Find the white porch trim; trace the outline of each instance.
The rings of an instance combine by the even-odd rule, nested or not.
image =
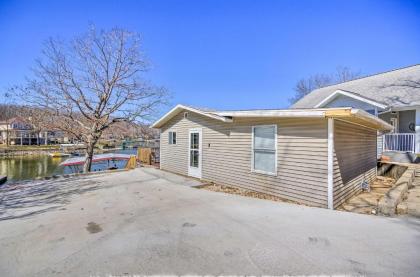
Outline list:
[[[334,209],[333,189],[334,181],[333,175],[334,159],[334,119],[332,118],[328,118],[328,171],[328,175],[327,179],[328,185],[328,209]]]
[[[415,153],[416,151],[416,136],[418,139],[418,135],[415,134],[417,133],[390,133],[388,134],[384,134],[383,137],[382,151],[385,152],[390,151],[394,152],[411,153]]]
[[[382,109],[386,109],[388,107],[387,106],[383,104],[366,98],[347,91],[341,90],[336,90],[336,91],[324,99],[314,107],[317,108],[323,107],[330,102],[340,95],[346,96],[357,100],[363,102],[367,103],[374,106],[378,107]]]

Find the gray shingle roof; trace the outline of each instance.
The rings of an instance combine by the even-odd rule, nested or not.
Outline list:
[[[345,90],[359,95],[385,104],[391,107],[398,107],[405,106],[420,105],[420,64],[404,68],[390,71],[330,86],[314,90],[309,94],[290,107],[293,108],[313,108],[324,99],[333,93],[338,90]],[[417,81],[417,87],[413,87],[413,81]]]

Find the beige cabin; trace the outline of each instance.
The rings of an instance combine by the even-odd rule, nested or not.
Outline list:
[[[244,188],[277,196],[289,200],[308,205],[333,209],[358,192],[376,176],[377,132],[386,132],[392,129],[391,125],[362,110],[349,108],[227,111],[211,111],[178,105],[151,126],[161,130],[160,149],[160,168],[164,170],[221,184]]]

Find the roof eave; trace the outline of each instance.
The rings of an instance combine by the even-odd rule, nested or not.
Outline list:
[[[184,105],[178,104],[172,109],[158,120],[151,125],[151,128],[155,128],[159,129],[160,128],[167,122],[177,114],[181,111],[184,110],[196,113],[201,115],[207,117],[224,122],[232,122],[232,118],[225,117],[209,112],[204,112],[200,110],[190,107]]]
[[[345,120],[362,125],[363,126],[375,129],[381,131],[390,131],[394,128],[392,126],[379,118],[364,111],[359,109],[347,108],[345,109],[341,109],[326,111],[325,117]]]
[[[272,110],[237,111],[215,112],[205,112],[183,105],[177,105],[152,125],[150,126],[153,128],[160,128],[182,110],[190,111],[204,116],[210,118],[224,122],[233,122],[233,118],[333,118],[345,120],[381,131],[389,131],[393,129],[392,126],[379,118],[359,109],[354,109],[350,107],[318,109]]]

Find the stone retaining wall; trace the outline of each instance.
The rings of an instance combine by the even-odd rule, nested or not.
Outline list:
[[[398,204],[401,203],[407,194],[409,188],[412,187],[413,179],[414,181],[416,171],[416,167],[409,166],[399,179],[396,182],[395,186],[390,189],[379,202],[378,207],[378,212],[383,215],[392,216],[396,215],[396,209]]]

